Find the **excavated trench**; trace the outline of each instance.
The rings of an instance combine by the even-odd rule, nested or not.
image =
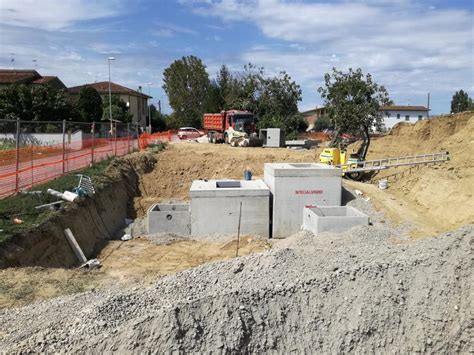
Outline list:
[[[156,159],[151,153],[136,153],[114,161],[104,172],[104,186],[98,190],[92,198],[83,198],[69,205],[62,211],[55,214],[34,229],[14,235],[11,240],[0,245],[0,268],[27,266],[54,267],[70,267],[77,266],[78,260],[64,237],[64,229],[70,228],[88,260],[94,258],[125,224],[125,218],[132,219],[136,218],[136,212],[133,206],[133,199],[140,195],[139,183],[141,175],[149,172],[153,169]]]

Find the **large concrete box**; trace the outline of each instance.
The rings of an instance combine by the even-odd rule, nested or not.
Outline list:
[[[303,212],[303,229],[311,231],[316,235],[323,232],[334,232],[338,233],[346,231],[355,226],[360,225],[369,225],[369,217],[351,206],[335,206],[333,207],[313,207],[305,208]]]
[[[284,147],[285,145],[285,132],[279,128],[268,128],[266,129],[260,129],[259,134],[259,138],[264,141],[263,142],[263,147]]]
[[[207,181],[201,180],[197,180],[192,183],[190,191],[191,199],[191,235],[194,237],[203,237],[214,234],[225,235],[236,235],[238,227],[240,202],[242,202],[241,227],[241,234],[247,234],[256,235],[269,238],[269,224],[270,192],[268,187],[264,184],[262,180],[241,181],[229,180],[224,181],[212,180]]]
[[[264,166],[264,181],[268,186],[272,194],[272,238],[285,238],[300,231],[301,229],[303,208],[307,206],[341,206],[342,184],[342,170],[326,164],[312,163],[266,163]]]
[[[156,204],[151,206],[147,214],[147,228],[149,234],[156,233],[173,233],[186,236],[190,235],[190,208],[189,204]]]

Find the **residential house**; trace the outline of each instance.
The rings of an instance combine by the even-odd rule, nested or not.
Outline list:
[[[424,119],[429,118],[429,109],[423,106],[401,106],[393,105],[389,106],[384,106],[379,109],[382,114],[383,122],[382,131],[390,130],[393,126],[399,122],[408,122],[412,123]],[[314,109],[307,111],[301,113],[308,123],[308,130],[311,130],[318,119],[326,113],[325,107],[319,107]]]
[[[112,95],[116,95],[126,102],[130,112],[133,116],[133,122],[142,126],[146,128],[148,116],[148,99],[153,98],[141,92],[120,85],[112,82],[111,81],[110,86]],[[101,96],[104,102],[108,102],[109,98],[109,84],[108,80],[103,82],[99,82],[72,87],[68,88],[68,92],[72,97],[77,99],[81,89],[84,87],[92,87],[96,89]]]
[[[326,108],[323,106],[306,111],[300,113],[306,121],[307,121],[308,126],[307,130],[309,131],[313,129],[315,125],[315,122],[326,113]]]
[[[0,69],[0,89],[6,87],[10,85],[48,85],[57,89],[66,89],[65,84],[56,76],[43,76],[39,74],[36,70],[28,70],[6,69]]]
[[[380,108],[383,116],[383,125],[385,130],[389,130],[395,125],[400,122],[407,122],[414,123],[424,119],[429,118],[429,109],[423,106],[402,106],[393,105],[389,106],[385,106]]]

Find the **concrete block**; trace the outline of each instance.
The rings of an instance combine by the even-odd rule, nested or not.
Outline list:
[[[346,231],[355,226],[360,225],[369,225],[369,217],[363,213],[352,207],[346,206],[332,206],[330,207],[305,207],[303,213],[303,229],[308,230],[317,235],[323,232],[333,232],[338,233]]]
[[[312,163],[266,163],[264,166],[264,181],[270,189],[272,196],[272,210],[271,214],[272,234],[272,238],[286,238],[300,231],[302,222],[301,217],[303,212],[303,208],[307,206],[341,206],[342,184],[342,170],[326,164]]]
[[[147,229],[149,234],[156,233],[173,233],[186,236],[190,236],[190,208],[189,204],[155,204],[148,210],[147,217]]]
[[[222,181],[216,180],[197,180],[193,182],[190,190],[191,200],[191,235],[194,237],[205,237],[213,234],[224,235],[236,235],[238,226],[240,202],[242,202],[241,229],[241,234],[257,235],[263,237],[269,238],[269,226],[270,192],[268,187],[264,184],[262,180],[226,180]]]
[[[263,142],[263,147],[284,147],[285,145],[285,132],[279,128],[268,128],[264,129],[260,129],[259,133],[259,137]]]

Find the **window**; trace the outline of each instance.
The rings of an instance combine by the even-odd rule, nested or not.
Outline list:
[[[400,114],[397,114],[397,119],[400,119]]]
[[[418,121],[422,120],[422,115],[419,115],[418,117]]]
[[[410,121],[410,116],[408,115],[405,116],[405,121]]]

